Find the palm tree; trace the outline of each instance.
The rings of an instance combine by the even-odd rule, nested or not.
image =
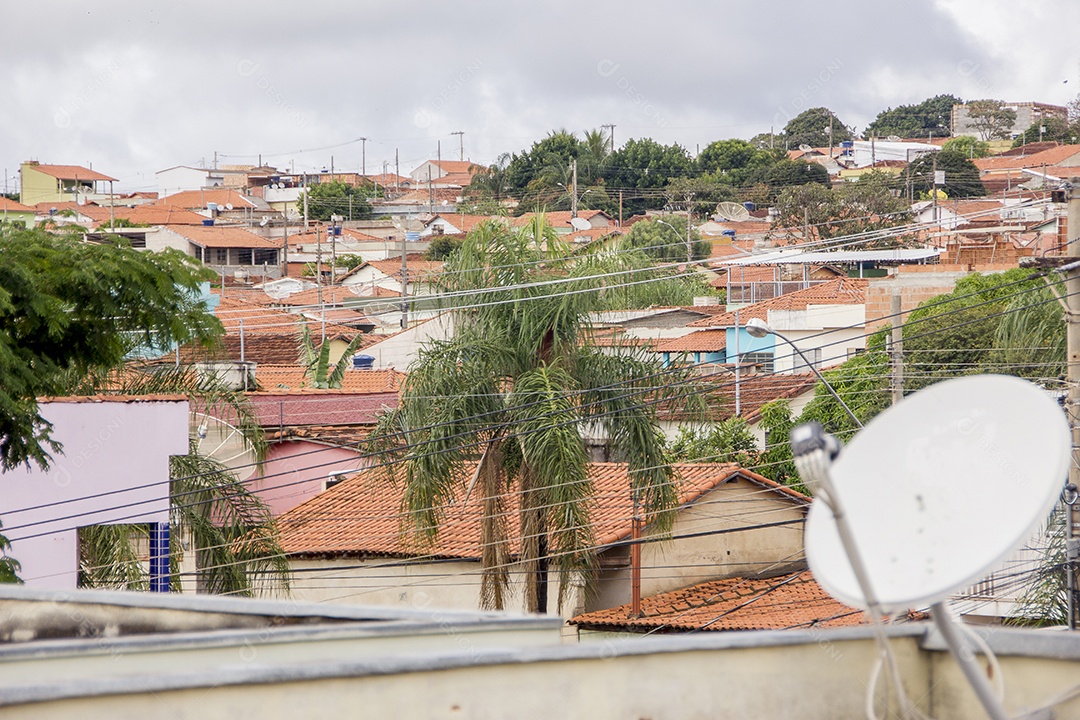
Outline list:
[[[396,454],[401,461],[394,474],[404,482],[404,508],[414,539],[430,543],[436,538],[449,501],[462,490],[464,464],[477,461],[476,491],[482,499],[482,606],[504,607],[511,556],[504,517],[513,495],[517,494],[521,543],[518,561],[524,579],[524,600],[527,611],[546,612],[548,560],[560,574],[560,606],[572,580],[587,580],[594,570],[594,541],[590,520],[590,484],[582,428],[591,423],[605,428],[616,455],[629,464],[632,487],[656,524],[669,527],[677,494],[652,400],[681,400],[682,374],[662,371],[657,361],[638,352],[601,353],[590,341],[587,312],[599,306],[601,282],[591,275],[596,265],[573,255],[540,215],[519,232],[492,222],[476,228],[447,263],[443,288],[461,299],[449,302],[456,330],[452,339],[427,343],[412,367],[402,389],[399,407],[382,416],[373,445]]]
[[[196,555],[196,588],[205,592],[249,595],[276,587],[289,587],[289,569],[268,507],[259,497],[250,492],[230,469],[213,458],[199,455],[197,438],[191,437],[189,455],[170,457],[170,557],[171,587],[178,592],[182,588],[180,565],[185,552],[184,541],[188,537]],[[92,394],[104,391],[127,395],[185,394],[199,411],[237,426],[251,454],[261,463],[267,444],[250,406],[242,394],[227,387],[212,376],[200,376],[188,367],[158,366],[142,372],[133,370],[88,376],[73,384],[73,394]],[[148,530],[141,525],[108,525],[80,529],[80,585],[145,590],[149,580],[139,561],[137,546]]]

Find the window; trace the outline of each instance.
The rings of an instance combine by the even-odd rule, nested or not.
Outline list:
[[[252,262],[253,250],[249,248],[240,248],[238,251],[238,265],[250,265]]]
[[[814,368],[820,368],[822,352],[821,348],[815,348],[805,349],[799,348],[806,357],[805,361],[802,356],[797,353],[794,356],[794,366],[793,371],[799,373],[811,372],[812,368],[806,364],[808,360]]]
[[[216,248],[214,251],[214,264],[224,265],[228,264],[228,248]]]
[[[272,265],[276,265],[278,261],[277,249],[268,248],[254,249],[254,264],[259,265],[265,264]]]
[[[748,353],[741,353],[742,363],[757,364],[761,366],[762,373],[774,373],[774,356],[772,353],[760,352],[752,352]]]

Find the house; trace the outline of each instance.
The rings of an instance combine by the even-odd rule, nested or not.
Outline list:
[[[158,196],[162,198],[185,191],[196,191],[208,188],[222,187],[226,184],[224,171],[213,169],[179,165],[155,172],[158,189]]]
[[[277,239],[268,239],[240,227],[230,226],[191,226],[171,225],[160,229],[157,242],[168,247],[173,247],[197,258],[206,265],[213,266],[225,274],[265,267],[264,274],[279,275],[281,241]]]
[[[36,161],[28,161],[20,165],[20,203],[29,206],[44,202],[55,203],[67,201],[81,203],[110,199],[111,193],[106,187],[106,183],[110,186],[116,179],[88,168],[71,165],[52,165],[42,164]]]
[[[941,147],[932,143],[920,142],[872,139],[874,140],[857,140],[853,141],[850,155],[845,163],[848,167],[857,168],[871,167],[882,161],[898,161],[907,164],[914,161],[923,155],[939,152]]]
[[[724,351],[728,362],[734,362],[736,355],[743,363],[760,363],[764,372],[799,372],[807,363],[773,335],[755,339],[744,328],[749,319],[757,318],[782,333],[798,347],[815,367],[825,367],[842,362],[865,348],[866,298],[867,280],[842,277],[691,323],[691,327],[706,329],[725,329]],[[689,344],[695,342],[691,335],[682,339]]]
[[[34,228],[36,211],[35,209],[4,197],[0,197],[0,221],[7,223],[22,224],[26,229]]]
[[[410,173],[411,180],[415,186],[442,178],[452,174],[463,174],[471,176],[482,168],[471,161],[427,160]]]
[[[52,438],[63,447],[54,453],[48,470],[31,463],[2,472],[4,492],[0,494],[0,516],[4,522],[3,534],[12,542],[9,554],[22,564],[21,577],[29,587],[72,590],[77,586],[79,571],[78,528],[93,525],[152,523],[155,537],[168,537],[169,509],[169,456],[189,453],[189,404],[186,397],[170,395],[135,396],[103,395],[96,396],[51,398],[40,402],[40,414],[52,426]],[[151,559],[151,575],[168,578],[168,558]]]
[[[385,467],[369,469],[344,480],[277,519],[282,541],[293,571],[305,577],[304,585],[293,588],[292,597],[298,600],[408,605],[420,599],[438,608],[478,608],[480,601],[480,545],[481,499],[476,491],[465,493],[477,464],[469,462],[463,469],[433,545],[413,541],[402,511],[402,485],[391,481]],[[642,536],[641,592],[646,595],[673,590],[698,582],[798,564],[802,549],[802,524],[810,498],[734,464],[701,463],[673,465],[679,481],[679,506],[670,539],[647,525]],[[584,594],[577,588],[563,605],[569,616],[625,604],[631,599],[631,491],[625,463],[591,463],[588,474],[593,486],[591,517],[599,573],[594,588]],[[507,523],[512,556],[516,557],[519,538],[517,521]],[[517,517],[517,495],[513,493],[507,505],[511,517]],[[519,570],[511,567],[512,586],[519,586]],[[551,582],[552,608],[556,607],[557,583]]]
[[[428,220],[420,232],[420,237],[425,237],[441,235],[452,235],[468,233],[478,225],[487,222],[494,222],[507,223],[507,219],[498,216],[472,215],[461,213],[452,214],[448,213],[440,213]]]
[[[663,632],[668,633],[680,632],[815,629],[846,627],[868,624],[869,620],[862,611],[845,605],[831,597],[816,581],[809,570],[800,570],[793,573],[763,577],[747,576],[710,581],[643,598],[640,604],[640,617],[635,617],[627,605],[586,613],[568,620],[582,634],[593,632],[634,634]]]
[[[217,187],[183,191],[162,197],[156,204],[163,205],[170,205],[196,211],[207,211],[207,217],[215,217],[214,212],[220,212],[234,209],[248,211],[270,211],[269,207],[264,201],[242,194],[236,190],[229,188]]]
[[[399,295],[402,293],[402,260],[400,256],[395,259],[365,261],[340,278],[341,285],[352,290],[359,296],[373,295],[376,288],[393,292]],[[407,253],[405,257],[407,289],[409,295],[429,295],[433,293],[433,281],[443,268],[443,262],[427,260],[423,253]]]
[[[614,229],[616,225],[615,219],[604,211],[598,210],[579,210],[576,219],[588,224],[590,228]],[[571,211],[553,211],[541,213],[548,224],[554,229],[561,234],[569,233],[576,229],[571,220],[575,219]],[[527,226],[538,213],[528,212],[511,219],[511,225],[518,228]]]
[[[1034,183],[1036,187],[1044,187],[1043,175],[1064,179],[1070,177],[1080,175],[1080,145],[1070,144],[1061,145],[1040,143],[1029,147],[1029,151],[1018,154],[1005,154],[972,160],[980,172],[980,178],[989,191],[991,187],[1009,190]],[[1056,187],[1060,182],[1048,180],[1049,184]]]

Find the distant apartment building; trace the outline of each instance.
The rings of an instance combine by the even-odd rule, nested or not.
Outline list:
[[[1067,119],[1067,107],[1034,102],[1021,102],[1017,103],[1006,103],[1005,107],[1016,112],[1016,118],[1009,133],[1012,137],[1022,134],[1032,125],[1046,118],[1057,117],[1063,120]],[[951,116],[951,135],[955,137],[967,135],[979,137],[979,132],[969,114],[969,104],[953,104]]]

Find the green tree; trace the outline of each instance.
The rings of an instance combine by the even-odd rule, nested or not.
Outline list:
[[[9,540],[2,534],[0,534],[0,584],[8,584],[15,583],[20,584],[24,581],[17,575],[21,568],[20,563],[14,558],[8,555],[11,546]],[[0,531],[2,531],[2,524],[0,524]]]
[[[721,202],[738,200],[738,195],[734,187],[724,182],[718,181],[716,175],[706,175],[698,177],[681,177],[670,181],[664,191],[670,203],[685,208],[687,203],[686,198],[690,198],[690,209],[696,217],[707,218],[715,212],[717,205]]]
[[[561,599],[573,578],[589,579],[594,569],[595,555],[589,509],[591,492],[582,429],[591,422],[605,428],[616,456],[629,463],[631,482],[651,520],[662,528],[669,528],[677,495],[673,472],[664,457],[664,441],[651,400],[679,400],[682,376],[653,380],[661,369],[655,359],[628,349],[610,355],[590,343],[588,318],[604,286],[539,216],[521,231],[490,222],[473,230],[441,276],[446,290],[470,293],[458,308],[449,300],[455,331],[452,339],[425,344],[405,381],[399,407],[382,415],[373,446],[390,450],[401,463],[392,470],[405,483],[404,508],[414,537],[422,542],[434,539],[448,511],[448,503],[466,484],[461,472],[466,461],[478,461],[476,496],[482,498],[481,545],[483,549],[482,604],[487,607],[504,607],[509,563],[505,520],[511,494],[518,493],[521,540],[519,563],[524,579],[525,608],[545,612],[548,563],[559,571]]]
[[[980,171],[965,154],[952,150],[943,150],[935,154],[923,155],[909,165],[908,173],[913,191],[928,194],[933,186],[934,169],[945,172],[945,185],[941,187],[950,198],[973,197],[985,196],[986,191],[980,178]]]
[[[469,185],[465,190],[466,199],[474,204],[487,200],[493,201],[496,208],[504,200],[508,199],[511,188],[509,173],[509,167],[513,157],[508,153],[503,153],[490,165],[479,169],[472,177]]]
[[[864,424],[888,406],[892,397],[889,386],[890,362],[886,344],[891,328],[885,327],[876,332],[868,338],[866,350],[836,367],[822,372],[824,376],[860,421]],[[814,421],[820,422],[827,431],[843,439],[850,437],[858,428],[851,418],[823,384],[819,382],[815,388],[814,398],[808,403],[799,417],[798,423]]]
[[[853,135],[846,125],[840,121],[832,111],[824,107],[816,107],[804,111],[789,121],[785,126],[782,133],[788,147],[795,148],[805,144],[814,147],[827,147],[830,143],[830,137],[828,129],[831,123],[832,130],[831,134],[833,146],[838,146],[841,141],[851,140]]]
[[[869,124],[864,132],[864,136],[886,137],[895,135],[904,138],[919,138],[931,136],[941,137],[947,135],[951,126],[951,116],[953,105],[963,102],[958,98],[948,94],[942,94],[927,99],[917,104],[900,106],[884,110]]]
[[[779,399],[768,402],[760,408],[760,425],[765,432],[765,448],[759,457],[759,464],[756,469],[761,474],[777,482],[788,485],[801,492],[808,493],[807,489],[801,482],[794,464],[790,441],[790,433],[795,424],[789,404],[786,400]]]
[[[1020,147],[1027,144],[1043,141],[1054,141],[1066,144],[1075,144],[1080,136],[1080,121],[1071,124],[1065,119],[1057,117],[1047,117],[1030,125],[1027,130],[1015,139],[1013,147]]]
[[[1007,107],[1004,102],[999,100],[986,99],[968,102],[966,105],[967,111],[971,124],[979,134],[980,140],[1007,139],[1016,120],[1016,111]]]
[[[569,168],[571,160],[578,157],[582,151],[581,142],[569,131],[562,129],[552,132],[540,141],[535,142],[527,152],[512,155],[505,169],[507,184],[516,197],[524,201],[530,199],[525,190],[531,186],[533,195],[540,188],[548,188],[553,184],[551,176],[553,168]]]
[[[50,438],[50,427],[38,412],[37,397],[62,394],[66,373],[82,374],[120,366],[128,352],[139,346],[162,348],[193,342],[211,345],[221,333],[221,325],[207,310],[200,298],[201,284],[215,275],[191,258],[174,250],[150,253],[109,245],[86,244],[40,231],[3,229],[0,233],[0,328],[0,459],[0,467],[9,468],[32,461],[47,468],[50,451],[61,450]]]
[[[463,244],[463,238],[455,236],[440,235],[431,237],[429,247],[425,257],[429,260],[437,261],[446,259]]]
[[[812,239],[824,239],[879,230],[906,224],[911,220],[910,207],[906,201],[895,194],[896,178],[890,174],[879,172],[868,172],[855,182],[846,182],[833,189],[819,184],[806,184],[784,189],[779,195],[775,204],[778,213],[776,225],[780,228],[800,228],[809,223]],[[878,248],[899,246],[901,239],[885,238],[863,246]]]
[[[958,153],[970,159],[987,157],[992,153],[988,142],[976,139],[975,137],[965,135],[949,139],[942,147],[942,151],[954,152]]]
[[[704,175],[709,176],[719,182],[734,186],[742,186],[755,171],[766,170],[778,161],[786,158],[786,153],[781,149],[775,150],[738,139],[714,141],[703,149],[697,159],[698,168]]]
[[[756,441],[744,418],[734,416],[706,427],[683,426],[668,452],[672,462],[705,462],[738,463],[741,467],[750,468],[758,463],[759,453]]]
[[[747,179],[748,184],[765,186],[767,201],[772,202],[782,192],[787,188],[814,183],[828,186],[830,182],[828,172],[823,166],[816,163],[808,163],[802,160],[790,160],[785,158],[767,167],[758,168],[751,172]]]
[[[353,186],[341,181],[337,180],[310,185],[306,190],[308,218],[316,220],[329,221],[334,214],[350,219],[366,219],[371,217],[371,207],[368,201],[369,195],[372,191],[370,187]]]
[[[625,246],[642,250],[655,260],[666,262],[678,262],[687,260],[686,233],[687,221],[685,216],[677,215],[670,215],[663,218],[636,222],[625,237]],[[702,240],[700,233],[692,227],[690,235],[693,260],[699,260],[710,257],[711,252],[711,243]]]
[[[676,144],[664,146],[651,139],[630,139],[610,157],[606,176],[608,186],[628,191],[624,203],[628,215],[639,214],[648,209],[661,209],[668,202],[661,191],[674,179],[691,175],[693,170],[693,162],[684,148]]]

